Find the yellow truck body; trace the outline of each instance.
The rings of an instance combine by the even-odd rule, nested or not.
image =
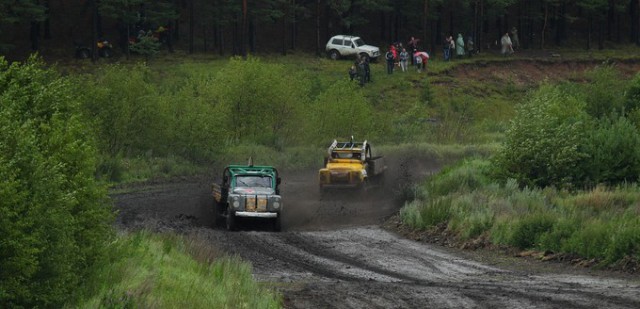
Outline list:
[[[324,167],[319,170],[319,185],[321,190],[332,188],[352,188],[363,187],[372,183],[373,179],[379,179],[386,168],[384,164],[384,160],[382,156],[372,157],[371,145],[367,141],[361,142],[354,142],[353,140],[346,142],[340,142],[334,140],[326,154]]]

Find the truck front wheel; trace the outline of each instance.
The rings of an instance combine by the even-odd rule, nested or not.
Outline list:
[[[235,214],[230,212],[227,212],[226,221],[226,226],[227,230],[232,231],[236,230],[236,221]]]
[[[213,202],[213,227],[223,226],[222,225],[223,214],[222,209],[222,205],[219,203],[214,199]]]
[[[282,228],[282,225],[281,214],[277,214],[279,215],[274,219],[273,226],[273,230],[276,232],[280,232]]]

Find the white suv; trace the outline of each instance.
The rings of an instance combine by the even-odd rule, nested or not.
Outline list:
[[[359,55],[362,57],[366,57],[375,60],[380,55],[380,51],[378,47],[367,45],[365,43],[360,37],[345,35],[335,35],[326,43],[326,51],[331,59],[335,60],[341,57],[354,56]]]

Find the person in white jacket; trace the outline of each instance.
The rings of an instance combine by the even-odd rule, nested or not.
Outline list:
[[[512,54],[514,52],[513,50],[511,38],[509,37],[509,33],[507,32],[502,36],[501,41],[502,51],[501,51],[504,56]]]

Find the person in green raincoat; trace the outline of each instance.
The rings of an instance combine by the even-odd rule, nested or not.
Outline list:
[[[462,58],[465,54],[465,43],[462,34],[458,34],[458,36],[456,40],[456,55],[459,57],[457,58]]]

